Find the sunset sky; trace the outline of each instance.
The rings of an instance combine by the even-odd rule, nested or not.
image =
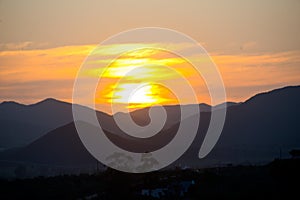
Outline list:
[[[228,101],[243,101],[256,93],[288,85],[300,85],[300,0],[254,0],[250,1],[230,0],[226,1],[178,0],[153,0],[149,1],[131,0],[63,0],[28,0],[24,1],[14,0],[0,0],[0,101],[12,100],[27,104],[33,103],[49,97],[55,98],[65,101],[72,102],[72,90],[77,71],[88,54],[101,42],[113,35],[129,29],[141,27],[162,27],[177,30],[190,36],[199,42],[208,52],[218,67],[225,85]],[[154,52],[148,56],[150,64],[162,64],[171,65],[187,76],[192,77],[193,72],[185,67],[186,63],[178,58],[174,58],[170,53]],[[158,103],[169,104],[177,103],[166,100],[171,93],[158,85],[151,85],[138,92],[136,98],[140,97],[150,104],[154,101],[153,96],[146,97],[150,90],[155,90],[163,94]],[[109,80],[121,76],[124,68],[132,67],[132,58],[129,63],[126,57],[115,62],[116,67],[111,69],[105,76]],[[157,74],[151,77],[141,77],[141,73],[135,75],[144,81],[172,80],[173,76],[163,77],[158,77],[161,71],[152,72],[156,69],[147,69],[152,71],[148,73]],[[199,102],[211,103],[208,95],[200,92],[197,97]],[[109,89],[112,85],[102,88],[97,95],[112,97]],[[145,62],[145,52],[138,52],[134,62]],[[108,45],[106,53],[117,51],[118,47]],[[100,96],[96,103],[107,104],[110,100],[103,100]],[[122,101],[122,90],[114,94],[119,96],[118,100]],[[89,71],[88,76],[96,76],[97,72]],[[129,89],[132,85],[128,83],[121,87]]]

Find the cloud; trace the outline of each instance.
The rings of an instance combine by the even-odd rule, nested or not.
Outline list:
[[[12,43],[4,43],[0,44],[0,51],[16,51],[31,50],[45,48],[50,45],[47,42],[39,43],[28,41],[24,41],[26,42]]]
[[[234,101],[242,101],[251,96],[259,92],[276,88],[289,85],[300,85],[300,51],[291,51],[289,52],[259,54],[241,55],[223,55],[213,54],[212,57],[218,67],[223,78],[229,100]]]
[[[0,101],[7,100],[16,100],[22,102],[32,103],[43,98],[50,97],[58,98],[64,100],[71,101],[73,82],[76,76],[77,71],[88,54],[94,49],[96,45],[65,46],[56,48],[45,49],[27,50],[32,43],[7,46],[11,50],[0,51]],[[258,92],[287,85],[296,85],[300,84],[300,51],[291,51],[287,52],[258,54],[238,54],[224,55],[216,53],[211,54],[212,58],[217,65],[223,78],[228,96],[228,100],[235,101],[243,101],[251,95]],[[210,99],[204,84],[199,84],[199,79],[195,79],[191,78],[191,82],[198,88],[199,93],[199,101],[209,103]],[[163,59],[167,54],[162,54],[155,58],[167,64],[174,60]],[[188,73],[180,63],[177,63],[176,67],[187,75],[192,76],[194,73]],[[126,64],[128,57],[125,56],[123,60]],[[168,77],[165,82],[173,82]],[[26,50],[19,51],[22,46]],[[118,71],[111,71],[112,74]],[[164,76],[165,72],[160,74]]]

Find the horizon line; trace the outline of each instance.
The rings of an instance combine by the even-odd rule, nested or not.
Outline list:
[[[288,85],[290,86],[286,86],[262,92],[257,93],[243,101],[238,102],[230,101],[223,102],[215,105],[211,105],[206,103],[190,104],[170,104],[162,105],[163,107],[180,106],[204,105],[208,106],[212,108],[225,104],[229,103],[240,104],[244,103],[250,100],[256,96],[263,94],[265,94],[276,91],[288,88],[291,88],[300,87],[300,85]],[[51,97],[47,97],[49,98],[46,98],[31,104],[27,104],[21,103],[17,101],[11,100],[5,100],[0,103],[0,105],[7,103],[14,103],[23,106],[33,106],[41,103],[47,101],[51,100],[54,101],[67,104],[74,105],[84,106],[85,105],[75,104],[71,103],[73,102],[64,101],[57,98]],[[117,112],[113,114],[100,110],[95,109],[95,111],[98,111],[109,115],[113,115],[119,113],[130,113],[139,110],[147,109],[153,107],[157,107],[154,105],[152,106],[150,106],[142,108],[138,108],[133,110],[129,112]],[[93,108],[86,106],[85,107],[92,109],[94,109]]]

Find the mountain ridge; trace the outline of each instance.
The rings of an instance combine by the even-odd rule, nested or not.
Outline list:
[[[282,156],[287,156],[290,149],[300,147],[300,126],[298,122],[298,118],[300,111],[299,103],[300,101],[300,86],[294,86],[272,91],[259,95],[246,102],[228,108],[227,115],[223,131],[219,140],[212,152],[205,158],[200,160],[197,156],[208,126],[210,119],[210,112],[202,112],[201,114],[197,136],[191,146],[185,154],[171,166],[205,167],[214,166],[219,163],[226,163],[239,164],[247,162],[252,163],[258,163],[270,161],[278,156],[279,150],[282,151]],[[43,162],[65,164],[84,164],[86,158],[90,164],[94,162],[93,158],[85,149],[78,137],[75,127],[73,123],[68,124],[51,131],[32,143],[26,146],[25,150],[17,150],[13,152],[14,155],[4,152],[0,153],[0,159],[17,160],[24,159],[29,162]],[[176,133],[178,122],[174,123],[171,128],[162,130],[159,136],[155,138],[150,138],[147,143],[123,136],[115,126],[112,117],[105,115],[105,123],[107,127],[113,127],[113,130],[106,130],[107,137],[114,143],[121,147],[132,151],[133,142],[139,148],[139,152],[147,151],[149,148],[153,150],[162,147],[164,142],[168,143],[172,135]],[[71,154],[81,148],[79,155],[83,155],[77,158]],[[55,147],[62,150],[56,152]],[[163,136],[170,135],[169,139]],[[51,136],[52,140],[46,139]],[[66,162],[63,162],[65,156]],[[219,113],[219,110],[214,111]]]
[[[0,104],[0,124],[3,128],[0,134],[0,148],[9,148],[16,147],[28,144],[38,138],[50,131],[73,121],[72,109],[72,105],[73,104],[52,98],[47,98],[36,103],[27,105],[12,101],[5,101]],[[258,99],[262,96],[270,93],[275,94],[292,89],[299,88],[300,86],[288,86],[265,92],[259,93],[241,103],[228,102],[219,104],[213,107],[203,103],[195,105],[183,105],[183,108],[187,106],[199,106],[201,112],[209,112],[212,110],[222,109],[226,105],[228,108],[240,105],[250,104],[253,100]],[[150,119],[148,113],[149,108],[145,108],[136,110],[129,113],[116,113],[114,116],[128,117],[129,114],[137,124],[143,126],[150,123]],[[166,124],[165,129],[168,129],[180,120],[180,112],[179,105],[164,105],[167,111],[170,119]],[[111,132],[120,132],[120,131],[113,119],[112,116],[104,112],[96,111],[98,118],[101,118],[105,122],[101,125],[109,125],[104,128]],[[14,139],[11,135],[15,136],[21,132],[23,132],[21,137]],[[13,122],[20,125],[14,126],[13,127]],[[28,127],[26,128],[19,128],[17,127]],[[8,121],[11,122],[7,124]]]
[[[262,92],[260,92],[250,97],[244,101],[240,102],[236,102],[228,101],[221,103],[218,104],[214,106],[210,105],[206,103],[200,103],[195,105],[197,105],[207,107],[216,107],[221,106],[221,108],[224,103],[232,105],[246,103],[250,101],[252,101],[252,99],[256,98],[262,95],[267,94],[271,92],[278,92],[282,90],[288,89],[299,88],[300,86],[300,85],[294,85],[290,86],[286,86],[269,90]],[[13,104],[21,106],[33,106],[38,105],[49,102],[53,102],[65,104],[72,105],[72,103],[60,100],[55,98],[49,97],[44,99],[43,99],[35,103],[29,104],[25,104],[15,101],[6,100],[1,102],[0,105],[1,106],[5,105],[6,104]],[[164,107],[167,107],[180,106],[177,104],[173,105],[164,105]],[[137,110],[149,109],[149,107],[145,107],[145,108],[138,109],[131,112],[139,111]],[[98,111],[110,115],[110,114],[100,110],[96,110]],[[194,104],[186,104],[182,106],[187,106],[192,105]],[[127,112],[118,112],[114,114],[121,113],[127,114],[125,113]]]

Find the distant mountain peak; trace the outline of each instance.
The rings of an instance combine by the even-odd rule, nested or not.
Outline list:
[[[270,95],[274,94],[273,95],[283,92],[287,92],[291,90],[298,89],[300,89],[300,85],[296,85],[298,86],[287,86],[280,88],[275,89],[264,92],[259,93],[251,97],[244,102],[244,104],[247,104],[251,102],[256,99],[260,98],[261,97],[265,98],[269,95]]]
[[[0,106],[3,107],[10,108],[14,108],[25,107],[26,105],[18,103],[19,102],[11,101],[2,101],[4,102],[0,103]]]
[[[50,102],[63,102],[54,98],[47,98],[37,103]]]
[[[11,104],[20,105],[24,105],[14,101],[4,101],[0,103],[0,105],[5,104]]]
[[[61,104],[70,104],[70,103],[58,100],[54,98],[47,98],[45,99],[40,101],[34,104],[28,105],[31,106],[41,105],[46,104],[44,105],[53,104],[58,104],[56,103]]]
[[[40,101],[36,103],[26,105],[15,101],[4,101],[0,103],[0,107],[2,105],[10,105],[14,106],[12,105],[19,106],[31,106],[43,104],[55,103],[59,103],[70,104],[70,103],[58,100],[54,98],[47,98],[45,99]]]
[[[50,98],[52,97],[48,98],[47,98],[41,101],[60,101],[54,98]]]

